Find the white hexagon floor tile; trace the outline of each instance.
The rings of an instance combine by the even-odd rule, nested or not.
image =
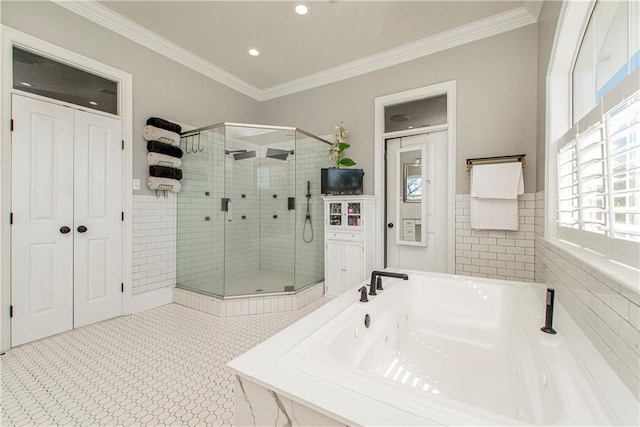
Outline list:
[[[171,304],[136,314],[105,321],[13,348],[0,357],[1,372],[0,419],[2,426],[53,425],[101,426],[132,425],[231,426],[234,420],[234,384],[231,372],[225,367],[228,362],[329,301],[323,298],[297,311],[221,318],[175,304]]]

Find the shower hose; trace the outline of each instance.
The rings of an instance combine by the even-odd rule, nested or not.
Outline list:
[[[310,181],[307,181],[307,193],[305,196],[307,200],[306,209],[305,220],[303,228],[303,241],[306,243],[312,243],[314,236],[313,226],[312,225],[310,211],[310,200],[311,196],[310,189]],[[306,235],[307,223],[309,224],[310,232],[310,237],[307,241]]]

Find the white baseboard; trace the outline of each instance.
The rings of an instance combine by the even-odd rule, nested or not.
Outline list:
[[[132,296],[132,314],[171,303],[173,302],[173,287],[167,287]]]

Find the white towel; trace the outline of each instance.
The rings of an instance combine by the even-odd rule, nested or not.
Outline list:
[[[471,228],[481,230],[507,230],[518,231],[518,199],[494,199],[471,197],[470,202],[470,212]]]
[[[471,188],[471,196],[481,198],[508,199],[517,199],[517,196],[524,193],[524,187],[522,167],[521,162],[509,162],[511,163],[490,164],[473,166],[471,179],[472,183]]]
[[[181,188],[181,185],[179,181],[173,179],[165,178],[153,177],[149,176],[147,182],[148,188],[152,190],[158,190],[165,191],[163,190],[171,191],[175,193],[179,192]],[[169,186],[172,188],[162,188],[159,186]]]
[[[146,125],[143,130],[143,136],[145,140],[150,141],[157,141],[169,144],[176,146],[179,146],[180,140],[180,134],[166,130],[149,125]]]
[[[154,152],[149,152],[147,156],[147,161],[150,166],[154,165],[165,166],[176,168],[179,168],[181,165],[181,159],[163,154]]]

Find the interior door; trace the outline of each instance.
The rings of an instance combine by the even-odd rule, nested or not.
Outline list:
[[[12,99],[12,116],[14,123],[12,138],[12,206],[13,222],[12,229],[11,286],[13,311],[11,340],[13,346],[68,330],[73,326],[73,109],[35,100],[13,94]]]
[[[122,273],[122,151],[122,125],[119,119],[76,110],[75,115],[74,184],[75,188],[74,219],[74,328],[121,315],[122,311],[122,295],[121,291]]]
[[[430,133],[390,139],[386,143],[387,152],[386,165],[386,266],[424,271],[447,272],[447,220],[446,216],[447,172],[447,130]],[[402,210],[398,206],[410,206],[405,200],[402,164],[400,158],[403,147],[419,148],[424,146],[426,155],[421,161],[426,173],[421,197],[426,198],[426,224],[418,224],[417,222],[421,216],[417,214],[407,224],[406,220],[397,216]],[[423,226],[426,230],[424,244],[420,245],[415,242],[417,234]],[[412,235],[405,230],[406,225],[418,231]]]

